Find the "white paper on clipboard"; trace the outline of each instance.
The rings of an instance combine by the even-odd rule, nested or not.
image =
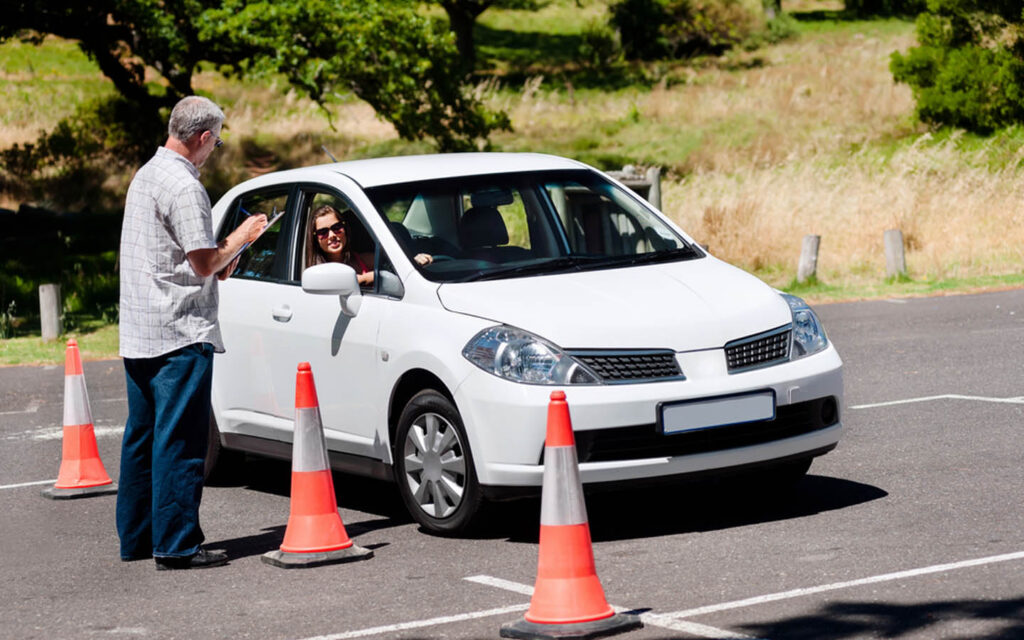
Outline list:
[[[241,255],[250,245],[261,237],[267,230],[284,216],[285,211],[277,212],[275,207],[267,224],[261,231],[258,237],[250,242],[244,244],[232,257],[227,264],[229,264]]]

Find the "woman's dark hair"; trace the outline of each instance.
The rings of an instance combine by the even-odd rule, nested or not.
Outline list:
[[[316,219],[326,215],[332,215],[348,229],[348,220],[334,207],[330,205],[322,205],[313,210],[310,214],[307,226],[309,237],[306,243],[305,260],[305,266],[308,267],[324,263],[328,261],[316,237]],[[343,262],[348,264],[350,259],[350,239],[346,237],[346,247],[341,257]]]

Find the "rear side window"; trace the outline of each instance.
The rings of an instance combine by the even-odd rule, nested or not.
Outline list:
[[[292,282],[289,264],[290,255],[288,230],[290,226],[289,215],[285,215],[278,222],[271,226],[251,245],[242,252],[238,266],[232,277],[283,282]],[[222,240],[246,218],[251,215],[264,214],[271,220],[279,213],[287,210],[289,195],[289,188],[278,188],[243,195],[233,203],[220,232],[218,240]]]

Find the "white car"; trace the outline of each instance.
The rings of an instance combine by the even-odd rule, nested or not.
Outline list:
[[[211,463],[227,449],[290,459],[293,431],[296,366],[311,362],[333,468],[395,481],[412,516],[429,532],[456,533],[470,525],[482,502],[538,492],[542,481],[547,408],[552,390],[566,391],[584,486],[764,467],[760,479],[801,478],[814,458],[835,448],[841,434],[842,362],[808,305],[709,255],[688,235],[626,187],[593,168],[569,159],[537,154],[472,153],[359,160],[271,173],[234,186],[214,207],[214,224],[221,238],[247,214],[286,212],[244,255],[239,270],[220,287],[220,320],[227,352],[215,358]],[[307,267],[313,211],[325,203],[344,213],[353,250],[365,256],[374,274],[373,284],[360,290],[353,267],[335,262]],[[425,266],[413,259],[420,253],[433,257]]]

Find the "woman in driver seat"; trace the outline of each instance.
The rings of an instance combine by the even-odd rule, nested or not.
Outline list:
[[[350,217],[341,215],[332,205],[322,205],[312,212],[309,227],[311,236],[306,249],[306,267],[329,262],[336,262],[349,265],[355,270],[359,284],[364,287],[372,285],[374,280],[374,253],[361,253],[352,249],[350,238]],[[429,254],[419,253],[412,258],[419,265],[430,264],[433,260]]]

